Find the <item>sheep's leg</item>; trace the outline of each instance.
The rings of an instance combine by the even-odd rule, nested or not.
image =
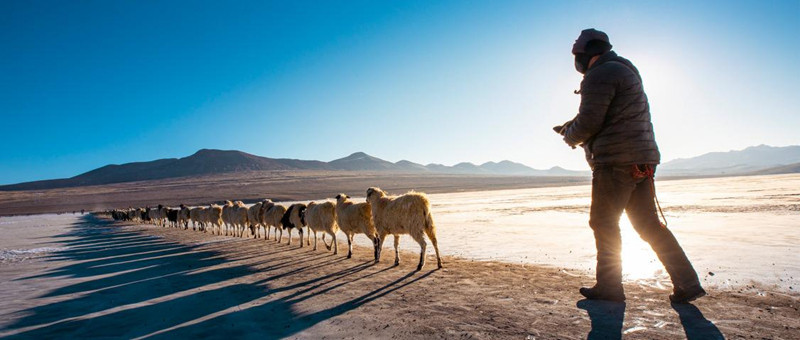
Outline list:
[[[325,232],[322,232],[322,240],[326,247],[328,251],[330,251],[332,246],[334,242],[335,244],[335,240],[336,238],[335,234],[336,233],[332,234],[334,241],[329,245],[325,239],[325,236],[329,233]],[[333,253],[336,254],[336,253],[337,252]]]
[[[432,243],[434,247],[437,259],[437,264],[438,268],[442,268],[443,267],[438,247],[435,231],[426,228],[425,232]]]
[[[348,259],[352,257],[352,248],[353,238],[353,234],[346,234],[348,245],[348,253],[347,257]],[[375,261],[377,264],[378,260],[377,257]]]
[[[313,231],[314,235],[313,234],[314,242],[314,246],[313,250],[316,251],[317,251],[318,247],[318,240],[317,235],[315,230]],[[310,239],[311,235],[311,231],[309,231],[308,236]],[[310,246],[310,243],[309,244]]]
[[[298,230],[300,237],[300,248],[302,248],[304,246],[303,241],[303,229],[301,226]],[[310,242],[309,240],[309,244],[310,246]]]
[[[394,265],[397,266],[398,266],[400,261],[399,256],[399,235],[395,234],[394,235],[394,243],[395,257],[395,261]]]
[[[280,243],[282,239],[282,237],[283,232],[282,228],[278,227],[276,227],[276,235],[277,241],[275,242]],[[277,235],[279,230],[280,228],[280,236]]]
[[[379,261],[378,260],[379,252],[379,248],[380,240],[377,235],[374,235],[370,238],[372,238],[374,250],[374,254],[375,262]]]
[[[291,245],[292,239],[292,229],[288,229],[287,231],[289,240],[288,243],[288,245]],[[302,242],[302,237],[301,240]]]
[[[383,246],[387,234],[381,234],[379,237],[379,242],[376,254],[375,263],[381,262],[380,261],[381,254]]]
[[[334,255],[337,255],[338,253],[338,245],[336,232],[332,234],[333,240]],[[329,248],[328,248],[329,250],[331,249]]]
[[[418,242],[421,248],[420,253],[420,260],[417,269],[417,271],[421,270],[424,265],[425,261],[425,257],[426,249],[427,244],[422,233],[415,233],[411,235],[414,239],[414,240]]]

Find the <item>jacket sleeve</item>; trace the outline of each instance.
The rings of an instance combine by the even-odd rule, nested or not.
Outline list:
[[[594,70],[587,75],[581,83],[581,101],[579,112],[566,131],[564,140],[571,146],[579,145],[585,142],[598,133],[603,125],[609,106],[615,95],[617,82],[615,77],[606,69],[601,68]]]

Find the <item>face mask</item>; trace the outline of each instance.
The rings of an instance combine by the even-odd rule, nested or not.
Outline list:
[[[577,53],[579,54],[575,54],[575,67],[578,73],[585,74],[588,68],[589,62],[591,60],[591,56],[587,54],[581,53]]]

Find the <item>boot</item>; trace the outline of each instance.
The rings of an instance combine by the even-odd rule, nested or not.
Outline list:
[[[604,300],[618,302],[622,302],[626,300],[622,286],[611,288],[605,288],[601,286],[596,285],[590,288],[584,287],[580,288],[579,293],[588,299],[593,300]]]
[[[706,291],[698,284],[694,284],[685,288],[681,288],[676,286],[674,289],[673,294],[669,295],[669,298],[672,303],[685,304],[695,300],[706,295]]]

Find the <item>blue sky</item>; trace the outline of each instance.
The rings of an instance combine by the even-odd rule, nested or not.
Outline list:
[[[557,165],[574,169],[587,169],[581,152],[568,148],[549,128],[574,116],[580,99],[572,93],[582,78],[574,69],[570,47],[581,30],[590,26],[608,32],[616,52],[632,60],[642,72],[664,161],[761,144],[800,145],[800,117],[796,103],[796,83],[800,76],[800,1],[689,1],[581,2],[559,1],[284,1],[4,1],[0,4],[0,110],[5,124],[0,124],[0,184],[72,176],[108,164],[187,156],[202,148],[234,149],[269,157],[332,160],[359,150],[390,161],[405,159],[424,164],[513,160],[541,169]]]

